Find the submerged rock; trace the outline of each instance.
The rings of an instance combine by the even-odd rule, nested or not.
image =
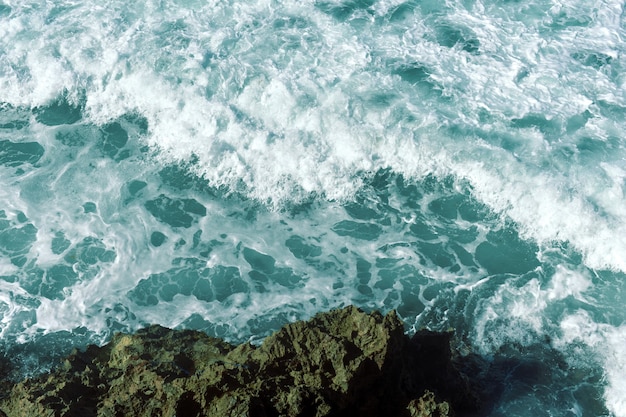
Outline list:
[[[151,326],[132,335],[118,334],[104,347],[89,346],[84,352],[75,352],[51,373],[18,383],[0,403],[0,416],[57,416],[106,417],[135,416],[317,416],[452,416],[454,411],[475,408],[477,403],[463,375],[456,370],[450,355],[450,335],[426,332],[419,333],[410,339],[403,333],[403,326],[394,311],[384,316],[376,312],[367,314],[354,307],[317,314],[312,320],[287,325],[269,337],[258,347],[248,344],[234,346],[196,331],[167,329],[159,326]]]

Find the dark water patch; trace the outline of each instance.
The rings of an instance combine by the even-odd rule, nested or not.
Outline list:
[[[83,204],[83,209],[84,213],[97,213],[97,205],[93,202],[87,202]]]
[[[165,242],[167,238],[166,235],[158,231],[156,231],[151,234],[150,239],[150,243],[155,247],[159,247]]]
[[[478,226],[474,225],[466,227],[460,227],[455,224],[454,227],[447,227],[445,230],[445,234],[448,238],[449,242],[450,241],[456,242],[460,244],[465,244],[473,242],[478,238],[479,234]],[[438,229],[440,234],[444,234],[442,229]]]
[[[524,67],[525,68],[520,69],[515,78],[514,81],[519,84],[519,83],[530,75],[530,71],[529,69]]]
[[[362,220],[376,220],[380,219],[383,215],[378,211],[363,204],[363,201],[358,201],[354,203],[349,203],[343,206],[346,211],[353,219]]]
[[[385,308],[391,310],[391,309],[395,309],[395,306],[397,306],[399,302],[399,296],[397,292],[389,292],[385,297],[383,301],[383,304]]]
[[[121,188],[120,193],[123,200],[124,205],[127,205],[134,201],[138,200],[139,198],[144,197],[145,192],[147,189],[148,183],[144,181],[140,180],[132,180]]]
[[[337,235],[363,240],[376,240],[389,231],[402,233],[406,241],[379,247],[378,252],[393,254],[415,252],[421,265],[428,268],[443,269],[451,273],[457,273],[469,267],[477,271],[480,265],[475,258],[473,247],[480,234],[478,224],[493,224],[498,221],[493,213],[485,206],[473,198],[470,187],[450,177],[441,179],[434,176],[428,176],[418,181],[411,181],[384,170],[373,177],[361,191],[362,195],[356,202],[344,206],[347,214],[356,220],[344,220],[335,224],[332,229]],[[511,248],[497,249],[512,256],[519,253]],[[423,216],[423,205],[428,207],[429,216]],[[491,250],[503,243],[494,241]],[[384,282],[377,284],[388,288],[390,284]],[[403,245],[409,250],[395,250]],[[466,249],[466,244],[472,244],[472,249]],[[371,227],[372,233],[365,227]]]
[[[147,119],[144,115],[129,113],[121,117],[118,121],[128,133],[132,136],[136,135],[138,136],[142,136],[147,134],[149,129],[149,124]]]
[[[626,116],[626,107],[619,104],[610,102],[605,100],[598,100],[594,103],[597,105],[601,115],[611,120],[623,120]]]
[[[613,137],[609,137],[604,139],[600,139],[591,137],[582,137],[575,146],[578,152],[578,156],[581,160],[595,164],[609,156],[614,154],[616,150],[621,148],[621,139]]]
[[[196,251],[201,257],[208,258],[213,249],[217,247],[222,246],[225,244],[224,242],[216,239],[212,239],[208,241],[201,240],[202,230],[197,230],[193,236],[192,249]]]
[[[419,273],[415,267],[411,265],[398,263],[400,260],[380,258],[375,263],[378,268],[376,275],[378,279],[374,285],[375,288],[384,289],[391,289],[396,282],[402,282],[412,287],[426,285],[429,281]]]
[[[590,25],[593,21],[593,17],[589,15],[570,16],[567,12],[562,11],[554,15],[548,25],[548,28],[555,30],[562,30],[570,28],[582,27],[586,27]],[[550,14],[546,14],[546,16],[550,16]]]
[[[584,52],[580,51],[572,54],[571,57],[575,60],[586,66],[594,68],[599,70],[603,67],[611,64],[613,60],[611,56],[598,52]]]
[[[191,315],[179,325],[174,328],[178,330],[190,329],[203,331],[209,335],[215,337],[219,337],[224,335],[227,330],[227,326],[222,326],[223,329],[218,333],[211,331],[214,326],[211,322],[204,319],[199,313],[194,313]]]
[[[423,219],[417,219],[410,225],[409,229],[413,236],[426,241],[437,239],[439,236],[434,227],[432,227],[425,223],[426,219],[422,218]]]
[[[273,273],[275,269],[275,259],[269,255],[263,254],[252,249],[244,246],[242,254],[244,258],[252,268],[256,270],[264,273],[269,274]]]
[[[82,105],[78,105],[70,102],[65,97],[61,97],[47,106],[35,108],[34,111],[35,117],[38,122],[48,126],[56,126],[75,123],[82,119]]]
[[[173,263],[174,267],[163,273],[153,274],[139,282],[134,289],[129,292],[129,298],[139,305],[147,306],[156,305],[160,302],[171,302],[176,295],[194,296],[199,300],[209,302],[215,300],[223,302],[233,294],[242,293],[247,293],[249,289],[248,285],[241,277],[238,268],[218,265],[212,268],[206,268],[206,261],[193,258],[176,258]]]
[[[95,134],[94,129],[90,127],[84,126],[70,126],[72,127],[59,128],[55,134],[55,139],[61,143],[66,146],[76,147],[80,147],[91,141]]]
[[[289,305],[288,311],[271,311],[266,315],[260,315],[247,321],[247,325],[254,338],[258,340],[269,334],[276,329],[279,329],[289,323],[302,319],[302,313],[299,312],[303,311],[302,306],[293,305]]]
[[[86,237],[69,250],[63,258],[68,264],[73,265],[76,270],[85,274],[89,272],[94,275],[94,266],[100,263],[112,263],[116,258],[116,250],[108,249],[102,240],[95,237]]]
[[[385,211],[391,207],[388,205],[390,193],[389,186],[395,178],[395,174],[389,169],[380,169],[373,176],[367,179],[367,186],[372,189],[379,203],[377,206],[377,211]],[[361,200],[366,203],[365,198]]]
[[[405,21],[415,15],[415,11],[418,6],[419,2],[405,2],[395,7],[390,9],[386,17],[388,18],[389,22],[394,23]]]
[[[46,271],[41,284],[40,293],[41,296],[51,299],[63,299],[64,295],[63,290],[66,288],[71,286],[76,283],[78,279],[78,275],[70,265],[56,265],[46,270]]]
[[[392,70],[391,73],[400,77],[405,82],[412,85],[417,91],[420,96],[436,98],[442,98],[443,87],[431,77],[431,70],[424,66],[418,63],[413,63],[409,64],[403,64]]]
[[[117,122],[106,124],[101,129],[102,135],[98,147],[104,155],[116,160],[121,160],[130,156],[129,150],[124,151],[123,149],[128,142],[129,136],[126,130]]]
[[[464,248],[460,245],[454,242],[450,243],[450,249],[452,249],[456,255],[459,262],[463,265],[471,267],[475,267],[477,266],[474,261],[474,256],[471,254]]]
[[[23,267],[27,261],[27,256],[33,243],[35,242],[38,230],[32,223],[20,224],[25,222],[16,223],[7,219],[5,211],[0,211],[0,253],[9,258],[12,264],[19,267]]]
[[[70,265],[62,263],[43,269],[35,265],[33,261],[23,265],[18,275],[11,277],[6,277],[12,282],[19,282],[20,287],[32,296],[43,297],[52,300],[61,300],[65,298],[65,293],[66,289],[72,286],[81,279],[81,274]],[[34,313],[36,306],[31,306],[34,310],[28,310]]]
[[[210,186],[206,180],[192,173],[191,167],[198,163],[197,158],[192,158],[188,163],[181,165],[175,164],[169,165],[159,171],[159,177],[164,184],[176,190],[193,190],[204,193],[208,195],[224,198],[233,193],[224,192]]]
[[[12,277],[13,281],[11,282],[19,282],[20,286],[29,294],[35,296],[40,296],[41,284],[42,284],[45,271],[40,268],[24,268],[16,276]],[[34,316],[33,321],[28,322],[28,326],[34,323],[36,319]],[[36,312],[31,310],[28,314],[32,313],[35,316]]]
[[[403,202],[406,207],[410,209],[419,210],[420,206],[419,202],[424,196],[423,192],[419,190],[417,185],[411,182],[404,179],[403,176],[400,175],[395,178],[395,188],[400,196],[404,197]]]
[[[16,167],[27,163],[33,165],[37,163],[41,159],[45,152],[43,146],[36,142],[18,142],[18,143],[7,140],[0,140],[0,164],[11,167]]]
[[[599,323],[606,323],[617,328],[623,325],[626,321],[626,309],[620,308],[626,304],[626,291],[624,291],[624,286],[626,282],[626,273],[607,270],[595,270],[590,272],[591,278],[591,287],[585,291],[585,298],[584,305],[580,304],[579,300],[571,298],[567,301],[567,308],[573,310],[582,309],[587,312],[594,322]],[[604,308],[598,308],[593,306],[607,306]],[[616,309],[615,306],[621,306]]]
[[[387,109],[393,106],[394,101],[399,97],[396,94],[390,93],[374,92],[376,93],[368,94],[365,97],[365,106],[370,109],[374,108],[383,109]]]
[[[315,26],[311,21],[303,17],[297,16],[281,16],[272,21],[273,35],[270,39],[276,42],[275,46],[281,51],[290,50],[298,50],[302,48],[303,43],[311,44],[312,41],[317,42],[317,36],[314,31],[309,30]],[[285,69],[285,63],[281,62],[275,62],[280,69]]]
[[[58,126],[55,130],[55,140],[66,146],[73,147],[83,147],[91,143],[98,151],[101,155],[112,159],[116,161],[120,161],[139,154],[148,152],[148,147],[139,145],[139,138],[146,133],[147,127],[141,125],[142,121],[135,116],[131,115],[127,115],[119,118],[114,121],[101,126],[97,126],[89,123]]]
[[[356,276],[357,282],[363,285],[368,285],[372,277],[371,268],[372,264],[364,259],[357,257],[356,268],[357,272]]]
[[[370,286],[363,284],[358,284],[356,287],[358,293],[369,298],[373,296],[373,291]]]
[[[577,115],[572,116],[567,120],[566,125],[566,131],[568,134],[572,134],[585,126],[586,124],[593,116],[587,109],[586,111],[581,113]]]
[[[241,278],[238,267],[229,267],[219,266],[212,269],[209,275],[210,280],[214,287],[216,299],[221,302],[225,300],[232,295],[238,293],[248,293],[249,289],[248,284]]]
[[[393,271],[388,269],[382,269],[378,271],[378,280],[374,283],[373,287],[377,289],[386,290],[392,289],[396,281],[397,274]]]
[[[128,295],[130,299],[140,306],[153,306],[158,304],[159,302],[160,289],[168,285],[169,281],[167,274],[152,274],[147,278],[140,281],[132,291],[130,291]],[[210,286],[209,284],[207,289],[203,289],[202,294],[204,296],[209,300],[212,298],[212,294]],[[165,294],[165,300],[172,299]],[[175,286],[176,291],[178,292],[179,288]],[[197,275],[196,277],[196,283],[197,281]]]
[[[0,4],[0,18],[2,18],[10,16],[12,9],[10,6],[4,4]]]
[[[147,201],[145,204],[146,209],[158,220],[173,227],[179,227],[190,228],[193,223],[197,221],[197,217],[202,217],[206,216],[206,207],[201,204],[195,199],[172,199],[162,194],[155,199]]]
[[[274,20],[272,24],[274,29],[282,30],[287,28],[290,29],[295,29],[302,30],[311,27],[312,25],[311,21],[301,16],[281,16]]]
[[[50,24],[54,23],[59,17],[62,17],[72,10],[76,9],[79,5],[66,5],[62,6],[55,6],[51,8],[46,18],[45,23]]]
[[[380,225],[370,223],[356,222],[347,220],[343,220],[333,225],[331,229],[339,236],[347,236],[362,240],[374,241],[380,236],[383,231]]]
[[[451,7],[445,3],[438,0],[421,0],[416,2],[420,8],[422,15],[427,16],[429,15],[434,16],[439,16],[443,14],[446,10]]]
[[[435,282],[425,286],[422,292],[422,295],[425,300],[430,301],[436,300],[439,296],[443,293],[449,294],[454,288],[455,284],[450,282]]]
[[[24,120],[11,120],[13,121],[4,122],[0,123],[0,129],[15,130],[20,130],[29,125],[29,122]]]
[[[450,220],[456,220],[458,216],[458,207],[466,200],[466,196],[460,195],[454,195],[450,196],[446,196],[438,198],[434,200],[429,203],[428,207],[431,211],[439,216],[443,217]]]
[[[561,133],[562,125],[558,118],[547,119],[544,115],[538,114],[528,114],[523,117],[511,119],[511,127],[521,129],[535,128],[544,134],[551,137],[556,137]]]
[[[248,275],[251,279],[254,286],[254,290],[258,293],[264,293],[268,292],[269,279],[267,275],[263,273],[258,271],[253,270],[248,273]]]
[[[375,266],[378,268],[383,269],[396,267],[401,261],[401,259],[395,258],[377,257],[375,261]],[[400,244],[386,245],[379,250],[383,252],[387,250],[391,247],[407,247],[411,246],[407,243],[402,243]]]
[[[388,258],[378,258],[375,263],[377,270],[373,276],[373,286],[371,282],[368,286],[376,290],[382,290],[386,292],[384,304],[396,308],[401,317],[407,318],[409,317],[414,318],[424,311],[425,306],[420,297],[422,290],[429,284],[429,280],[418,272],[414,266],[404,263],[400,260]]]
[[[298,259],[308,259],[318,257],[322,254],[322,248],[316,245],[307,243],[305,239],[299,236],[294,235],[289,238],[285,243],[290,252]]]
[[[469,29],[458,27],[450,23],[438,23],[435,28],[435,40],[439,45],[450,48],[459,48],[462,50],[475,55],[479,54],[480,46],[480,42]]]
[[[480,244],[476,249],[475,256],[478,263],[487,269],[488,273],[492,275],[505,273],[522,274],[533,270],[541,264],[537,258],[538,248],[536,244],[530,241],[525,241],[520,238],[518,233],[514,228],[509,226],[496,231],[492,231],[487,234],[487,241]]]
[[[119,332],[130,332],[129,323],[138,321],[136,315],[129,310],[129,307],[119,303],[117,303],[112,306],[103,308],[103,312],[107,315],[106,322],[108,331],[112,333]]]
[[[484,300],[491,296],[505,284],[514,281],[517,288],[526,285],[530,279],[536,278],[538,274],[530,273],[527,278],[516,281],[517,277],[509,274],[491,277],[486,287],[458,291],[449,283],[427,287],[423,293],[424,299],[432,299],[434,304],[425,310],[416,322],[416,327],[427,325],[431,330],[446,331],[451,328],[455,329],[454,343],[463,362],[461,370],[470,378],[483,405],[480,415],[504,416],[513,415],[525,415],[532,408],[537,416],[548,410],[579,410],[578,415],[589,417],[609,414],[603,403],[603,369],[593,348],[577,342],[567,347],[554,348],[550,335],[536,331],[532,324],[518,329],[526,335],[523,342],[505,339],[502,334],[510,334],[512,326],[518,328],[521,323],[510,318],[498,316],[485,323],[488,328],[481,331],[481,338],[475,334],[476,309],[482,309]],[[494,345],[485,356],[477,353],[483,343]],[[585,394],[592,395],[587,398],[581,398]],[[437,290],[440,294],[429,294]],[[536,407],[544,407],[542,412]],[[559,314],[553,317],[563,317]]]
[[[397,312],[401,318],[416,317],[425,310],[425,306],[420,297],[420,288],[407,280],[401,280],[404,288],[400,293],[401,302],[397,309]]]
[[[147,183],[143,181],[139,180],[134,180],[128,183],[128,190],[131,196],[135,197],[136,196],[140,193],[140,191],[144,189],[147,185]]]
[[[4,367],[0,366],[0,370],[5,370],[3,377],[13,383],[17,383],[27,377],[33,377],[46,372],[59,364],[61,359],[68,356],[75,349],[85,348],[93,339],[93,334],[83,328],[79,328],[72,331],[62,331],[46,333],[40,331],[37,335],[22,343],[16,343],[15,340],[7,339],[0,341],[0,356],[10,360],[10,365]]]
[[[411,84],[420,84],[424,83],[432,87],[433,85],[430,79],[431,72],[424,66],[417,64],[411,65],[404,65],[392,71],[393,74],[399,75],[401,79]]]
[[[293,269],[289,268],[276,268],[276,271],[269,277],[272,281],[285,288],[294,289],[298,287],[302,287],[304,282],[304,278],[297,274]]]
[[[251,266],[252,270],[249,275],[253,282],[257,291],[265,293],[268,289],[268,285],[272,282],[284,287],[293,289],[301,284],[303,278],[294,272],[291,268],[281,267],[276,267],[276,262],[274,258],[270,256],[246,247],[242,251],[245,261]]]
[[[66,250],[71,246],[71,241],[68,240],[63,232],[57,231],[54,236],[51,242],[51,250],[53,254],[58,255],[62,254]]]
[[[579,370],[570,368],[563,354],[545,343],[539,342],[526,346],[511,345],[506,349],[489,357],[472,353],[463,357],[463,371],[472,381],[477,393],[482,399],[483,409],[480,414],[497,416],[531,414],[538,415],[544,414],[548,410],[577,410],[577,414],[571,413],[562,415],[578,415],[586,417],[605,416],[609,414],[603,402],[603,392],[600,367],[596,369],[585,367]]]
[[[419,242],[415,244],[417,250],[422,256],[419,263],[426,264],[430,263],[442,268],[452,268],[455,264],[455,257],[447,249],[443,243],[435,243]],[[451,271],[454,272],[458,272],[458,268],[457,271]]]
[[[324,13],[331,16],[339,21],[345,21],[354,15],[354,13],[360,10],[366,10],[375,4],[375,0],[345,0],[338,2],[316,1],[315,6]]]
[[[266,274],[255,270],[250,271],[248,275],[252,281],[257,292],[262,293],[270,291],[269,284],[275,283],[283,287],[293,289],[301,286],[303,279],[290,268],[276,268],[276,270],[270,274]]]

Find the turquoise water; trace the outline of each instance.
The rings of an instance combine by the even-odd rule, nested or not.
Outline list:
[[[104,342],[114,331],[131,331],[149,324],[199,329],[234,342],[259,340],[285,323],[352,303],[365,309],[398,310],[410,333],[420,328],[457,331],[461,351],[482,356],[491,401],[482,416],[626,416],[626,60],[626,26],[623,1],[404,1],[400,0],[250,1],[13,1],[0,1],[0,332],[2,346],[25,375],[40,371],[75,346]]]

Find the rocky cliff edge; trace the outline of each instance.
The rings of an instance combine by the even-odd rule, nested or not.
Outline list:
[[[132,334],[117,334],[104,347],[90,346],[84,351],[76,351],[57,368],[48,374],[16,384],[0,402],[0,410],[10,417],[33,416],[127,417],[134,416],[194,417],[199,416],[250,416],[259,417],[282,416],[412,416],[449,416],[477,408],[477,401],[463,374],[459,372],[451,359],[449,334],[421,332],[410,338],[404,334],[402,323],[393,311],[384,316],[377,312],[369,314],[351,306],[317,315],[308,321],[289,324],[268,338],[258,347],[248,344],[234,346],[196,331],[172,330],[154,325]]]

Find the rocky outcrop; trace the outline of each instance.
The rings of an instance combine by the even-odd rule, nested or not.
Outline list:
[[[127,417],[132,416],[256,416],[260,417],[279,416],[452,416],[454,410],[470,409],[477,405],[468,385],[451,360],[450,335],[422,332],[410,339],[403,333],[403,325],[394,312],[384,316],[376,312],[367,314],[354,307],[319,314],[308,321],[289,324],[268,338],[258,347],[247,344],[233,346],[200,332],[171,330],[158,326],[151,326],[132,335],[118,334],[104,347],[89,346],[84,352],[75,352],[51,373],[16,384],[8,396],[0,401],[0,408],[8,417],[35,416]]]

